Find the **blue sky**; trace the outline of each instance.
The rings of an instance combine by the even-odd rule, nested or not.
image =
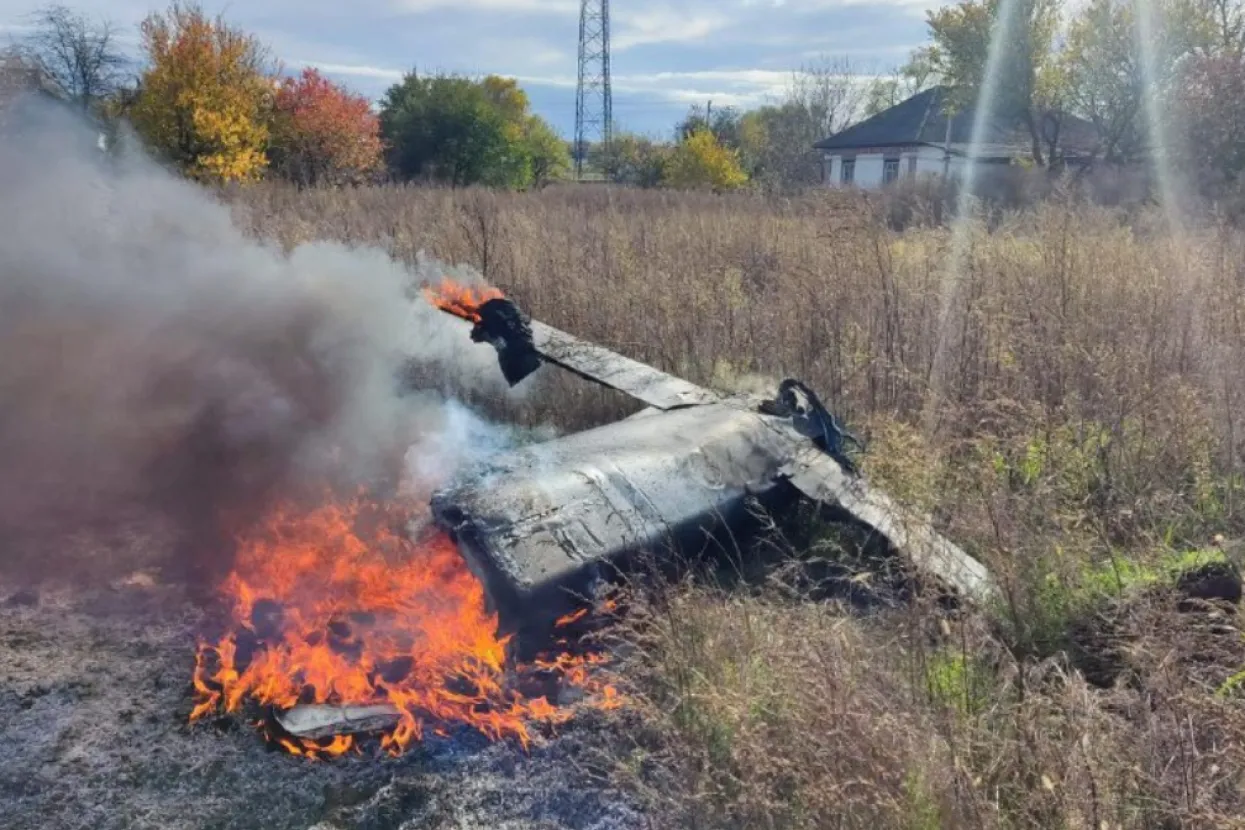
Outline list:
[[[656,135],[666,135],[692,102],[750,107],[779,95],[791,71],[808,62],[847,58],[862,72],[885,71],[925,39],[924,14],[930,0],[684,0],[677,3],[652,0],[612,0],[614,119],[624,129]],[[518,78],[532,99],[534,109],[569,138],[574,124],[579,0],[239,0],[202,0],[201,6],[258,35],[289,68],[312,65],[374,99],[407,70],[494,73]],[[138,23],[148,11],[165,8],[164,2],[145,0],[61,0],[79,11],[112,20],[135,46]],[[18,36],[41,0],[0,0],[0,39]]]

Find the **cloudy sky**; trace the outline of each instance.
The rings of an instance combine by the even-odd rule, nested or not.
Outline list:
[[[624,129],[657,135],[667,133],[691,103],[712,100],[715,106],[755,106],[780,93],[790,71],[804,63],[847,58],[867,73],[892,67],[925,38],[924,11],[934,0],[612,0],[614,119]],[[579,0],[202,0],[201,6],[260,36],[289,68],[312,64],[361,92],[376,98],[406,70],[496,73],[519,78],[538,112],[569,138],[574,126]],[[165,8],[165,0],[60,0],[75,9],[114,21],[134,46],[138,21],[151,10]],[[30,14],[45,0],[0,0],[0,38],[20,36]]]

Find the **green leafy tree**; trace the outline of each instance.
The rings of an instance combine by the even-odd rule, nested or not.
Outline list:
[[[975,104],[983,84],[991,41],[997,32],[1001,38],[995,83],[994,111],[1004,119],[1023,126],[1030,136],[1033,161],[1041,166],[1053,161],[1058,149],[1058,135],[1068,87],[1067,73],[1055,47],[1060,21],[1062,0],[964,0],[956,4],[927,12],[927,22],[933,43],[914,54],[914,59],[928,66],[932,74],[952,89],[951,107],[958,109]],[[1005,29],[1002,14],[1011,2],[1012,25]]]
[[[709,129],[721,144],[732,149],[739,149],[741,145],[740,130],[743,114],[738,108],[729,106],[710,109],[697,103],[690,108],[688,113],[676,129],[676,140],[683,140],[702,129]]]
[[[1145,89],[1137,40],[1135,16],[1131,0],[1092,0],[1070,24],[1065,59],[1070,75],[1069,102],[1074,111],[1094,123],[1102,143],[1101,152],[1107,161],[1124,161],[1142,148],[1144,138],[1140,116]]]
[[[675,146],[665,167],[663,181],[668,186],[681,189],[711,189],[717,192],[736,189],[747,184],[748,178],[740,165],[737,153],[721,144],[709,129],[700,129]]]
[[[513,79],[488,76],[479,80],[453,75],[420,76],[412,71],[387,91],[381,104],[381,133],[389,148],[389,167],[401,179],[428,179],[447,182],[455,186],[481,185],[519,189],[544,183],[563,174],[569,166],[569,155],[550,127],[531,113],[528,97]]]
[[[1147,91],[1152,90],[1161,101],[1179,101],[1186,79],[1182,67],[1197,56],[1240,55],[1241,23],[1235,0],[1152,0],[1150,5],[1152,24],[1147,39],[1152,56],[1152,74],[1148,76],[1141,48],[1142,40],[1136,5],[1128,0],[1092,0],[1070,22],[1063,58],[1069,85],[1069,103],[1072,111],[1094,122],[1101,138],[1103,157],[1112,162],[1133,160],[1147,144],[1144,104]],[[1197,89],[1205,90],[1210,79],[1201,75],[1195,79]],[[1181,127],[1180,115],[1172,126]]]
[[[630,133],[620,132],[614,134],[609,148],[596,147],[590,159],[594,165],[600,168],[608,180],[615,183],[644,188],[658,188],[662,183],[670,153],[668,145],[659,144],[648,138]]]
[[[526,119],[523,139],[528,156],[531,185],[540,188],[553,181],[564,179],[569,175],[571,160],[569,146],[545,120],[533,115]]]
[[[505,118],[483,85],[467,78],[447,75],[420,76],[412,72],[387,90],[380,108],[381,133],[388,147],[388,162],[393,173],[404,180],[429,179],[447,182],[455,186],[512,184],[504,179],[514,171],[517,148],[507,137]]]
[[[934,76],[934,72],[928,61],[928,56],[919,51],[905,64],[893,70],[889,74],[874,79],[868,84],[863,107],[863,117],[870,117],[894,106],[928,88]]]

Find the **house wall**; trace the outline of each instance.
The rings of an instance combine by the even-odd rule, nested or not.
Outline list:
[[[855,159],[855,165],[852,187],[874,190],[883,186],[884,160],[897,158],[899,162],[899,180],[926,175],[942,176],[945,169],[952,178],[962,174],[963,158],[951,156],[949,165],[945,164],[944,151],[938,147],[928,146],[907,147],[909,148],[864,149],[856,151],[825,153],[823,157],[824,184],[831,187],[847,186],[841,180],[844,159]]]
[[[918,149],[916,153],[917,162],[916,175],[934,175],[941,176],[945,173],[954,179],[963,173],[964,158],[957,156],[952,156],[949,160],[945,158],[945,153],[941,148],[926,146]]]

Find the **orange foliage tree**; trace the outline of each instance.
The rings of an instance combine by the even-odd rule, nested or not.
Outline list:
[[[275,96],[270,157],[273,171],[303,185],[334,184],[360,181],[380,167],[383,158],[379,118],[371,110],[367,98],[352,93],[327,79],[315,68],[307,68],[298,76],[283,80]]]
[[[142,24],[143,45],[149,68],[143,73],[130,115],[134,126],[152,148],[197,179],[222,181],[256,179],[266,166],[267,122],[272,90],[266,51],[254,37],[206,16],[200,7],[175,2],[165,14],[151,14]]]

